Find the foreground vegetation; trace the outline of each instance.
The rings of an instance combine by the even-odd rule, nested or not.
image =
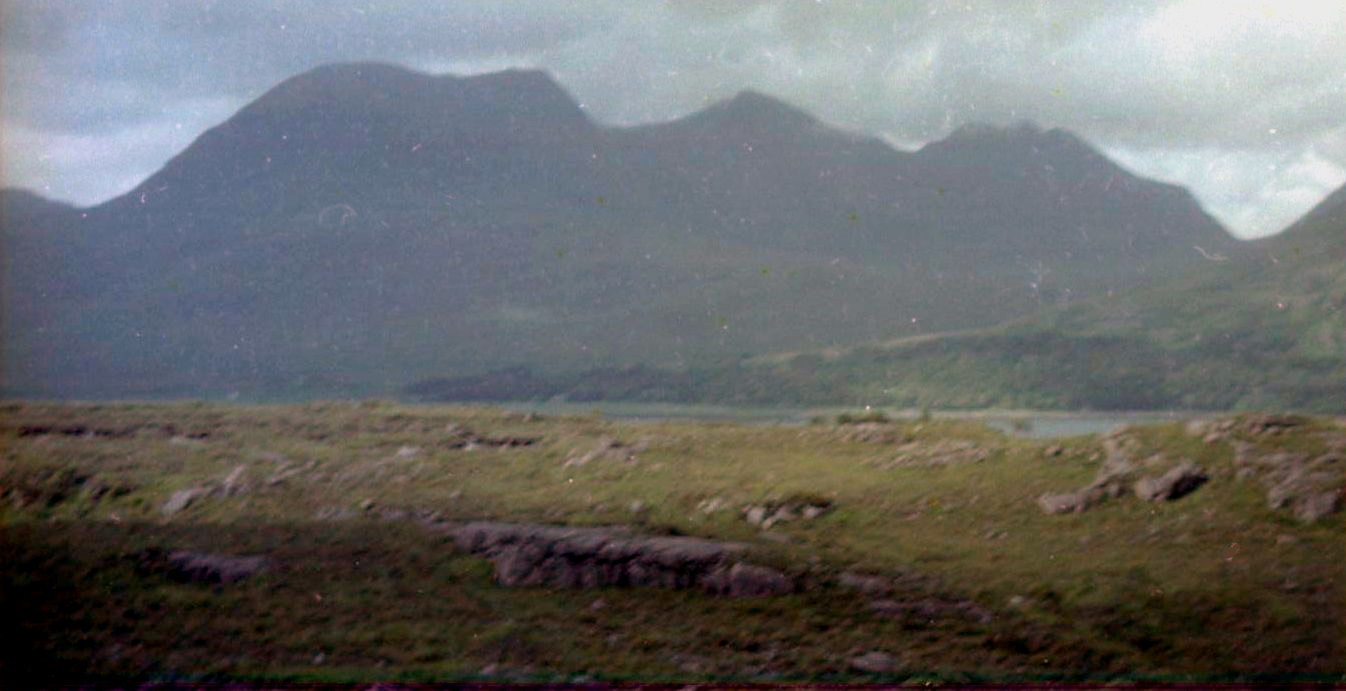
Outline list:
[[[927,419],[892,423],[877,415],[798,428],[698,423],[617,423],[593,416],[551,417],[474,408],[418,407],[369,402],[252,408],[198,404],[94,405],[6,404],[0,413],[1,616],[19,632],[0,664],[0,681],[36,678],[59,682],[118,679],[370,680],[1049,679],[1346,680],[1343,531],[1339,512],[1308,523],[1268,503],[1266,483],[1238,461],[1255,450],[1266,458],[1296,454],[1321,460],[1317,479],[1337,493],[1346,483],[1346,421],[1287,417],[1272,427],[1241,417],[1213,427],[1175,423],[1124,430],[1106,439],[1019,440],[975,424]],[[641,533],[733,540],[752,545],[757,561],[781,570],[800,585],[792,595],[725,599],[690,590],[505,588],[493,583],[491,563],[458,549],[451,536],[456,525],[478,519],[573,525],[627,525]],[[1210,481],[1174,502],[1145,502],[1127,494],[1078,514],[1048,515],[1036,499],[1087,484],[1117,447],[1158,470],[1187,458],[1204,468]],[[269,568],[239,582],[210,584],[175,579],[152,567],[154,555],[176,550],[266,557]],[[752,509],[794,503],[828,507],[820,516],[753,525]],[[891,592],[853,585],[877,577]]]

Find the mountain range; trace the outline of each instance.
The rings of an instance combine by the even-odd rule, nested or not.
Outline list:
[[[899,151],[877,138],[838,129],[766,94],[748,92],[671,122],[625,128],[597,124],[544,72],[512,71],[470,77],[432,76],[378,63],[320,67],[281,83],[202,136],[133,190],[98,206],[77,210],[16,189],[0,193],[4,249],[3,390],[10,397],[244,396],[265,398],[378,394],[430,379],[467,381],[499,370],[550,378],[595,370],[677,372],[756,368],[773,353],[841,348],[908,338],[930,343],[930,333],[983,329],[1025,317],[1062,329],[1108,296],[1135,295],[1209,265],[1254,266],[1270,249],[1233,240],[1184,189],[1131,175],[1071,132],[1024,123],[1008,127],[969,125],[916,151]],[[1056,317],[1031,317],[1052,306],[1066,306]]]
[[[1235,257],[1207,252],[1206,264],[1150,285],[1049,308],[998,326],[919,335],[836,348],[766,355],[727,365],[672,371],[646,367],[602,368],[567,376],[540,377],[514,369],[475,377],[425,380],[409,388],[409,394],[433,400],[491,399],[545,397],[752,404],[846,404],[935,408],[1140,409],[1289,409],[1341,414],[1346,411],[1346,187],[1342,187],[1279,235],[1247,244]]]

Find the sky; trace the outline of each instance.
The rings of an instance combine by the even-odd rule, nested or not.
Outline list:
[[[436,73],[474,74],[514,67],[547,69],[600,124],[625,125],[675,119],[746,89],[760,90],[804,108],[831,125],[881,136],[898,148],[914,149],[967,123],[1010,124],[1025,120],[1073,131],[1132,171],[1190,188],[1206,209],[1240,237],[1263,236],[1280,230],[1346,181],[1346,3],[1341,0],[889,0],[843,2],[839,0],[490,0],[0,0],[0,182],[82,205],[98,203],[132,188],[199,136],[288,76],[331,62],[378,60]]]

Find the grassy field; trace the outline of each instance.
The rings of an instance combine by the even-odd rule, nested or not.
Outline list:
[[[17,634],[0,660],[0,681],[177,680],[873,680],[1157,679],[1346,681],[1345,538],[1341,513],[1308,524],[1269,506],[1264,482],[1237,471],[1236,448],[1325,459],[1321,478],[1339,492],[1346,482],[1346,421],[1311,417],[1277,434],[1257,434],[1237,419],[1216,439],[1173,423],[1131,428],[1112,440],[1156,470],[1188,458],[1205,468],[1210,482],[1179,500],[1149,504],[1127,494],[1080,514],[1047,515],[1035,500],[1089,484],[1106,456],[1102,438],[1016,439],[970,421],[937,420],[792,426],[697,422],[616,422],[597,416],[546,416],[493,409],[336,402],[272,407],[186,403],[75,405],[9,403],[0,408],[0,615]],[[456,547],[450,533],[457,524],[478,519],[577,525],[629,525],[642,532],[743,541],[801,585],[791,596],[731,599],[682,590],[504,588],[493,583],[491,564]],[[143,566],[155,549],[266,556],[272,566],[246,581],[213,585],[172,580]],[[801,497],[830,500],[834,509],[815,519],[784,522],[763,530],[743,519],[743,509]],[[884,605],[842,584],[847,573],[881,576],[894,586]],[[873,651],[891,662],[876,678],[853,663]],[[184,509],[164,510],[175,491],[202,489]]]

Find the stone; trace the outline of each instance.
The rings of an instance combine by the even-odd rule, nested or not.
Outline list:
[[[242,465],[238,465],[233,470],[224,480],[221,486],[222,493],[226,496],[230,496],[242,493],[245,489],[241,483],[242,477],[246,471],[246,466]]]
[[[890,673],[896,670],[898,666],[898,660],[891,655],[878,651],[871,651],[850,660],[850,666],[857,671],[874,674]]]
[[[493,563],[496,583],[510,587],[540,586],[544,587],[589,588],[620,586],[683,589],[697,588],[731,597],[748,597],[792,591],[793,583],[782,573],[742,562],[739,558],[747,549],[747,545],[681,536],[639,536],[622,527],[576,527],[476,522],[459,527],[452,533],[460,549],[489,558]]]
[[[170,497],[161,507],[161,512],[165,517],[170,517],[184,510],[197,499],[205,495],[209,492],[203,487],[194,487],[174,492]]]
[[[767,515],[767,508],[762,506],[750,506],[745,512],[745,520],[750,524],[756,526],[760,526],[766,521]]]
[[[737,598],[744,597],[761,597],[787,594],[794,591],[794,584],[781,572],[767,567],[752,565],[737,561],[730,568],[713,572],[704,579],[704,588],[713,594]]]
[[[837,583],[844,587],[859,591],[863,594],[870,597],[884,597],[890,595],[893,591],[892,584],[886,579],[882,577],[862,574],[847,571],[842,573],[838,576]]]
[[[1172,501],[1191,493],[1207,481],[1208,477],[1201,467],[1190,461],[1184,461],[1159,477],[1145,477],[1136,482],[1134,490],[1137,497],[1146,501]]]
[[[805,520],[813,520],[818,518],[830,511],[831,507],[815,505],[808,505],[803,508],[802,515]]]
[[[723,510],[728,506],[728,502],[719,497],[712,497],[699,503],[697,508],[703,514],[708,515]]]
[[[1297,498],[1294,504],[1294,514],[1302,523],[1313,523],[1338,511],[1341,504],[1341,493],[1338,489],[1308,494]]]
[[[899,600],[880,599],[869,603],[870,610],[885,616],[930,621],[943,618],[957,618],[969,620],[988,625],[994,618],[990,612],[971,601],[938,597],[926,597],[921,599]]]
[[[315,512],[315,520],[325,522],[349,520],[355,517],[355,512],[347,508],[341,507],[324,507]]]
[[[420,456],[421,450],[419,447],[403,445],[398,449],[395,455],[396,458],[402,460],[410,460],[415,459]]]
[[[1092,507],[1094,503],[1090,498],[1090,493],[1084,490],[1058,494],[1043,494],[1037,500],[1039,507],[1045,512],[1049,514],[1080,513],[1085,511]]]
[[[167,572],[169,576],[181,581],[200,583],[234,583],[252,577],[269,566],[268,560],[262,556],[232,556],[181,551],[176,551],[169,554],[166,559]]]

